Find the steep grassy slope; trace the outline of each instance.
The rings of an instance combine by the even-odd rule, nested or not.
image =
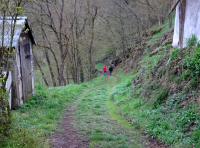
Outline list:
[[[190,39],[188,39],[188,48],[180,50],[181,49],[173,49],[167,40],[169,40],[166,36],[168,30],[165,26],[157,32],[145,42],[143,48],[145,49],[142,55],[137,62],[137,67],[133,68],[134,73],[131,78],[125,78],[128,82],[118,84],[113,91],[112,98],[113,103],[119,107],[121,115],[128,121],[133,124],[137,124],[142,129],[150,135],[165,143],[170,145],[172,147],[200,147],[200,117],[199,108],[200,110],[199,101],[199,91],[200,61],[199,63],[200,53],[199,43],[194,36]],[[130,61],[135,59],[127,59],[125,65],[121,65],[122,68],[128,65]]]

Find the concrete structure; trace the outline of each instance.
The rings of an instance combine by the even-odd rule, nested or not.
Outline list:
[[[9,98],[10,96],[9,103],[11,108],[15,108],[20,106],[21,105],[33,95],[34,91],[34,81],[33,60],[33,55],[32,48],[35,43],[33,36],[26,17],[18,17],[16,21],[16,25],[14,33],[12,33],[11,32],[14,22],[13,18],[7,17],[5,19],[0,18],[0,33],[1,31],[0,39],[0,43],[4,42],[3,43],[3,48],[7,48],[11,46],[11,38],[12,40],[12,46],[15,50],[14,60],[12,62],[9,75],[7,82],[6,87],[9,93]],[[4,19],[4,32],[3,39],[2,38],[3,26],[2,28]],[[12,38],[10,34],[13,34],[13,40]]]
[[[175,23],[173,41],[173,47],[177,47],[181,48],[186,47],[187,43],[187,40],[193,35],[195,35],[200,41],[200,1],[196,0],[176,0],[174,7],[175,9],[176,7]]]

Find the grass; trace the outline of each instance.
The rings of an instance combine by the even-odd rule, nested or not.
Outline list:
[[[5,143],[1,144],[0,147],[6,147],[13,148],[20,147],[29,148],[34,147],[32,148],[39,147],[50,147],[47,140],[51,133],[55,130],[59,120],[61,119],[65,109],[75,100],[77,95],[84,89],[84,85],[70,85],[66,87],[54,88],[50,88],[48,89],[41,86],[38,86],[36,90],[36,96],[31,100],[20,108],[20,109],[12,112],[12,123],[10,132],[10,136]]]
[[[112,102],[118,110],[118,113],[125,119],[134,125],[138,125],[138,129],[139,128],[147,132],[148,134],[169,145],[172,147],[184,147],[188,148],[193,147],[200,147],[200,128],[199,105],[194,102],[194,100],[189,101],[187,97],[188,93],[180,90],[179,92],[174,94],[170,94],[168,88],[163,87],[159,82],[152,78],[152,74],[154,70],[158,65],[161,60],[167,56],[166,51],[161,49],[156,55],[150,56],[147,52],[143,58],[140,62],[140,67],[135,75],[131,77],[120,75],[122,81],[115,86],[112,91]],[[155,44],[168,30],[167,26],[164,26],[164,29],[153,36],[149,43],[150,44]],[[173,61],[180,57],[180,50],[175,49],[170,58]],[[135,86],[130,85],[130,81],[138,78],[138,76],[144,80],[139,84]],[[188,80],[190,76],[187,71],[183,71],[183,77]],[[195,88],[198,86],[198,81],[193,78],[191,82]],[[149,93],[148,97],[144,94],[147,90]],[[159,68],[165,68],[164,65],[160,65]],[[185,102],[187,102],[185,106],[181,105]],[[175,79],[179,77],[174,75]]]
[[[132,127],[135,127],[132,125],[119,114],[118,106],[117,106],[110,100],[109,102],[108,100],[107,107],[109,108],[109,112],[110,116],[112,119],[113,120],[120,124],[122,126],[127,129],[134,130],[132,131],[136,130]]]
[[[167,21],[161,26],[159,27],[163,29],[162,30],[154,35],[153,34],[152,38],[146,43],[151,46],[152,45],[153,45],[157,42],[168,32],[169,32],[170,28],[169,27],[169,22]],[[151,29],[153,30],[159,28],[157,27],[159,26],[155,26],[155,27]]]
[[[151,77],[151,75],[154,69],[165,56],[165,51],[160,50],[157,55],[151,56],[150,57],[147,53],[144,57],[140,62],[140,68],[134,76],[130,77],[125,76],[121,75],[122,81],[115,86],[112,91],[112,100],[119,110],[118,111],[123,118],[132,123],[132,125],[136,125],[140,128],[159,140],[174,147],[190,147],[194,146],[199,147],[200,140],[199,135],[200,120],[199,115],[199,105],[194,103],[190,102],[184,107],[181,106],[182,102],[187,101],[187,94],[182,92],[175,94],[170,94],[168,88],[164,87]],[[139,75],[144,81],[139,84],[135,86],[130,85],[130,81],[136,80]],[[148,98],[144,94],[147,90],[149,93]],[[178,54],[174,54],[174,59],[176,59]]]
[[[149,134],[166,143],[175,146],[180,145],[184,147],[189,147],[193,145],[199,145],[199,141],[195,141],[194,139],[197,139],[199,135],[198,129],[200,120],[199,119],[199,112],[198,114],[199,107],[192,105],[185,108],[171,107],[172,103],[171,105],[168,101],[166,106],[161,105],[157,105],[157,108],[145,101],[141,97],[139,98],[137,94],[130,94],[128,98],[127,92],[131,93],[131,91],[128,91],[130,86],[128,87],[122,83],[119,87],[115,87],[116,90],[113,90],[113,98],[112,100],[114,104],[116,104],[118,109],[120,109],[120,113],[123,117],[125,119],[132,122],[133,125],[138,124],[142,130],[146,130]],[[190,129],[193,124],[195,129]],[[191,133],[186,134],[188,129]],[[117,94],[114,92],[119,92]],[[126,90],[126,93],[123,91]],[[138,89],[140,88],[135,88]]]
[[[81,133],[89,137],[90,143],[90,147],[99,147],[108,148],[113,146],[117,148],[120,147],[127,148],[135,146],[139,148],[139,147],[143,147],[141,143],[141,135],[139,130],[135,130],[129,123],[118,114],[116,106],[110,101],[111,93],[113,86],[122,80],[119,78],[112,77],[108,80],[104,78],[100,77],[92,81],[85,83],[81,85],[70,85],[66,87],[50,88],[48,89],[44,87],[40,86],[37,87],[36,96],[35,96],[18,110],[12,112],[12,128],[10,131],[10,136],[0,147],[4,147],[13,148],[19,147],[29,148],[50,147],[49,143],[48,138],[55,130],[59,122],[63,115],[66,108],[73,103],[77,103],[78,107],[76,114],[76,127],[80,129]]]
[[[124,148],[130,148],[134,146],[140,148],[138,147],[143,147],[141,143],[141,136],[139,132],[132,127],[130,125],[127,121],[122,118],[117,112],[117,108],[110,101],[110,94],[112,89],[115,84],[120,82],[121,80],[117,78],[112,77],[109,81],[97,79],[93,82],[91,82],[89,87],[90,89],[85,92],[81,97],[84,97],[79,104],[78,109],[76,115],[77,122],[76,127],[80,129],[81,132],[89,138],[91,148],[99,147],[106,148],[114,147],[117,148],[123,147]],[[130,130],[131,127],[133,130]]]

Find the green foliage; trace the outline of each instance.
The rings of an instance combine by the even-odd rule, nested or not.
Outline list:
[[[186,70],[182,73],[181,78],[183,80],[188,80],[191,76],[191,72],[188,70]]]
[[[169,93],[168,89],[161,89],[159,92],[159,93],[156,98],[156,101],[154,103],[154,108],[156,108],[160,106],[161,104],[165,102],[168,96],[168,91]]]
[[[197,77],[193,77],[190,82],[191,89],[192,88],[197,88],[198,84],[199,86],[199,81]]]
[[[199,77],[200,75],[200,48],[196,48],[193,54],[187,56],[184,62],[184,67],[192,73],[190,74],[194,77]]]
[[[153,95],[149,98],[142,98],[142,92],[140,87],[134,87],[134,91],[125,91],[130,87],[126,85],[126,81],[123,81],[116,86],[115,86],[112,92],[114,93],[112,101],[116,104],[122,116],[129,121],[133,125],[139,125],[138,127],[146,130],[149,134],[166,143],[173,146],[178,145],[183,145],[186,147],[191,146],[192,143],[196,146],[200,144],[197,139],[199,138],[199,133],[194,131],[199,124],[200,120],[198,110],[199,110],[197,106],[192,104],[181,109],[180,104],[188,98],[183,94],[178,94],[174,96],[169,96],[169,90],[165,88],[159,88],[159,92],[156,88],[156,92],[152,90]],[[156,100],[152,105],[149,100]],[[126,93],[133,93],[132,95],[130,94],[129,95]]]
[[[102,63],[98,63],[96,66],[96,68],[98,71],[102,71],[104,66]]]
[[[197,47],[198,43],[198,40],[196,36],[194,35],[192,35],[191,38],[190,37],[187,41],[187,46],[188,48]]]
[[[71,102],[75,100],[75,99],[86,86],[84,85],[70,85],[66,87],[54,88],[50,88],[48,89],[40,85],[36,89],[36,95],[29,101],[25,104],[18,110],[12,112],[12,123],[11,128],[8,139],[4,143],[0,144],[0,147],[9,147],[13,148],[18,147],[30,148],[35,147],[48,147],[48,143],[46,140],[48,137],[55,129],[59,120],[61,119],[65,109],[68,107]]]
[[[197,108],[190,107],[189,106],[187,110],[181,110],[183,111],[179,113],[181,114],[178,114],[177,118],[176,122],[177,120],[177,126],[183,130],[183,132],[188,129],[191,125],[192,124],[198,121],[200,121],[199,114],[197,112]]]
[[[180,55],[180,48],[179,50],[178,48],[174,50],[171,55],[171,61],[177,60]]]
[[[194,132],[192,135],[192,139],[193,143],[197,143],[195,145],[196,147],[200,147],[200,139],[199,141],[200,137],[200,128],[195,131]]]
[[[16,13],[19,15],[23,15],[24,13],[24,8],[22,7],[16,7]]]
[[[37,107],[43,105],[44,105],[45,102],[48,98],[49,97],[47,88],[43,87],[45,86],[39,85],[36,87],[37,92],[29,101],[29,102],[23,105],[20,109],[20,111],[25,113],[26,111],[35,107]]]
[[[159,42],[164,35],[165,34],[170,30],[169,25],[170,24],[166,21],[161,27],[160,25],[158,29],[158,26],[156,26],[152,29],[154,30],[158,30],[159,31],[154,31],[155,33],[147,43],[149,44],[147,45],[151,45],[151,46]]]
[[[9,131],[11,119],[10,121],[10,114],[8,102],[8,97],[5,90],[1,88],[0,89],[0,144],[7,136]]]

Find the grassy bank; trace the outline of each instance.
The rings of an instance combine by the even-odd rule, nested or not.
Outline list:
[[[151,136],[172,147],[184,147],[188,148],[196,147],[200,147],[200,105],[199,97],[200,93],[199,91],[200,87],[199,82],[200,70],[200,41],[194,36],[187,40],[187,48],[183,49],[174,49],[169,41],[171,40],[172,36],[171,32],[166,24],[160,28],[154,28],[156,31],[144,44],[144,52],[139,61],[136,68],[129,71],[135,71],[129,77],[123,75],[119,75],[122,81],[113,88],[111,100],[117,106],[121,116],[133,125],[136,125]]]
[[[179,98],[172,98],[172,95],[165,105],[159,103],[155,106],[159,99],[163,98],[165,94],[164,90],[162,88],[158,89],[153,93],[155,98],[143,98],[142,94],[144,90],[141,86],[138,86],[133,89],[129,82],[130,79],[123,77],[123,79],[128,79],[123,83],[119,84],[113,89],[112,98],[113,103],[118,107],[121,116],[128,121],[133,125],[137,125],[141,129],[161,141],[174,147],[191,147],[194,145],[199,148],[199,131],[200,133],[199,126],[200,121],[199,114],[199,106],[195,104],[191,104],[183,109],[175,103]]]

